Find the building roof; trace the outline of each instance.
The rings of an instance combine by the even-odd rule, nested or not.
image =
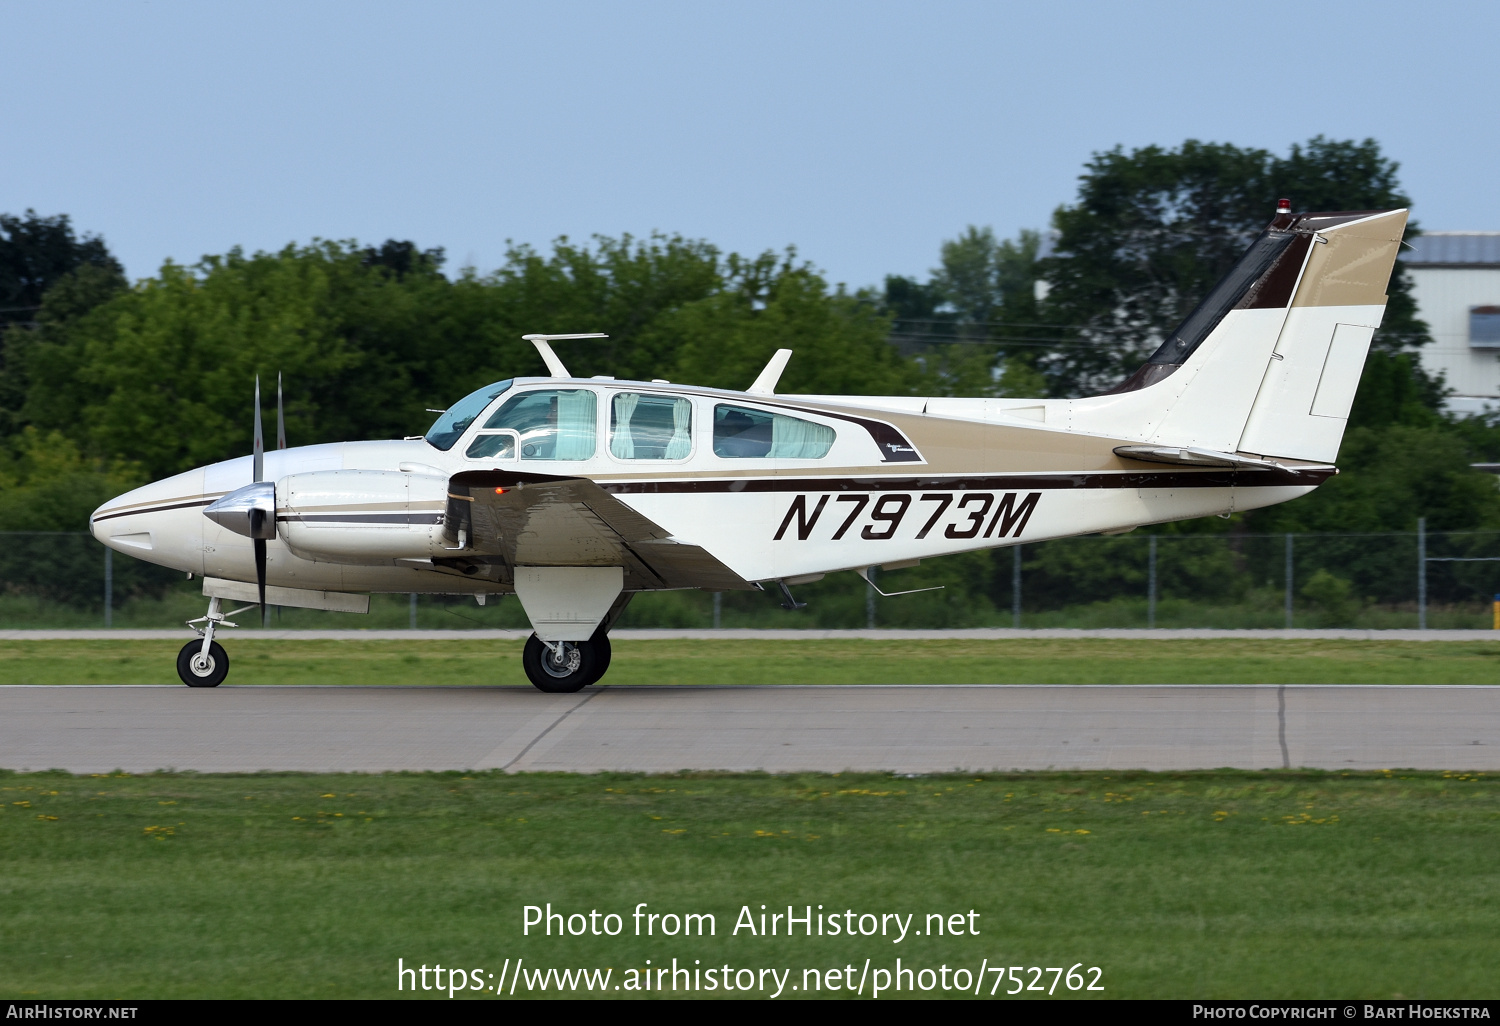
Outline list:
[[[1454,231],[1450,232],[1426,232],[1408,241],[1409,249],[1403,249],[1400,257],[1407,265],[1415,267],[1487,267],[1500,268],[1500,232]]]

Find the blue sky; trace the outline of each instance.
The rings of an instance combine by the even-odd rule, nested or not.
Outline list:
[[[935,263],[939,244],[973,222],[1005,234],[1046,224],[1053,208],[1073,198],[1079,169],[1093,151],[1197,138],[1278,149],[1314,135],[1378,139],[1401,168],[1419,222],[1431,229],[1500,229],[1494,63],[1500,5],[1475,3],[1195,3],[745,2],[234,2],[0,2],[5,89],[0,90],[0,211],[69,212],[78,228],[101,233],[134,277],[239,245],[253,251],[318,237],[376,242],[392,236],[447,249],[451,266],[496,267],[509,239],[542,247],[559,235],[678,233],[746,253],[792,245],[836,280],[862,287],[893,273],[922,275]]]

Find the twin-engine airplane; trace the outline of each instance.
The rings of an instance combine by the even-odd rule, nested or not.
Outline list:
[[[1330,476],[1407,219],[1406,210],[1294,214],[1283,200],[1276,216],[1227,275],[1138,371],[1109,393],[1073,400],[777,395],[774,388],[792,352],[782,348],[745,392],[570,375],[549,343],[594,335],[530,335],[552,376],[497,381],[457,401],[422,437],[263,450],[257,384],[254,455],[183,473],[119,496],[92,514],[92,534],[115,550],[202,577],[209,611],[178,658],[178,673],[189,686],[216,687],[228,673],[228,656],[215,639],[228,601],[365,612],[372,592],[517,596],[534,630],[525,647],[524,671],[543,692],[572,692],[599,680],[610,664],[609,630],[636,593],[663,589],[774,590],[794,609],[790,588],[837,571],[905,567],[929,557],[1258,508],[1306,494]]]

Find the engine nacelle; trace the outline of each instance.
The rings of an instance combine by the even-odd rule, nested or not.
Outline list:
[[[386,564],[400,558],[428,558],[447,554],[442,533],[447,498],[447,478],[435,476],[371,470],[332,470],[285,476],[277,484],[279,534],[293,553],[304,559],[351,564]]]

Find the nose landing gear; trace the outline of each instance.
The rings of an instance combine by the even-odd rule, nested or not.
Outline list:
[[[216,687],[226,678],[229,667],[229,659],[225,650],[214,639],[215,630],[221,627],[238,627],[228,617],[255,607],[254,603],[225,613],[221,613],[221,599],[212,596],[206,617],[188,621],[188,626],[200,635],[202,640],[190,642],[181,649],[177,658],[177,669],[180,679],[190,687]],[[204,624],[202,628],[196,627],[200,623]]]

